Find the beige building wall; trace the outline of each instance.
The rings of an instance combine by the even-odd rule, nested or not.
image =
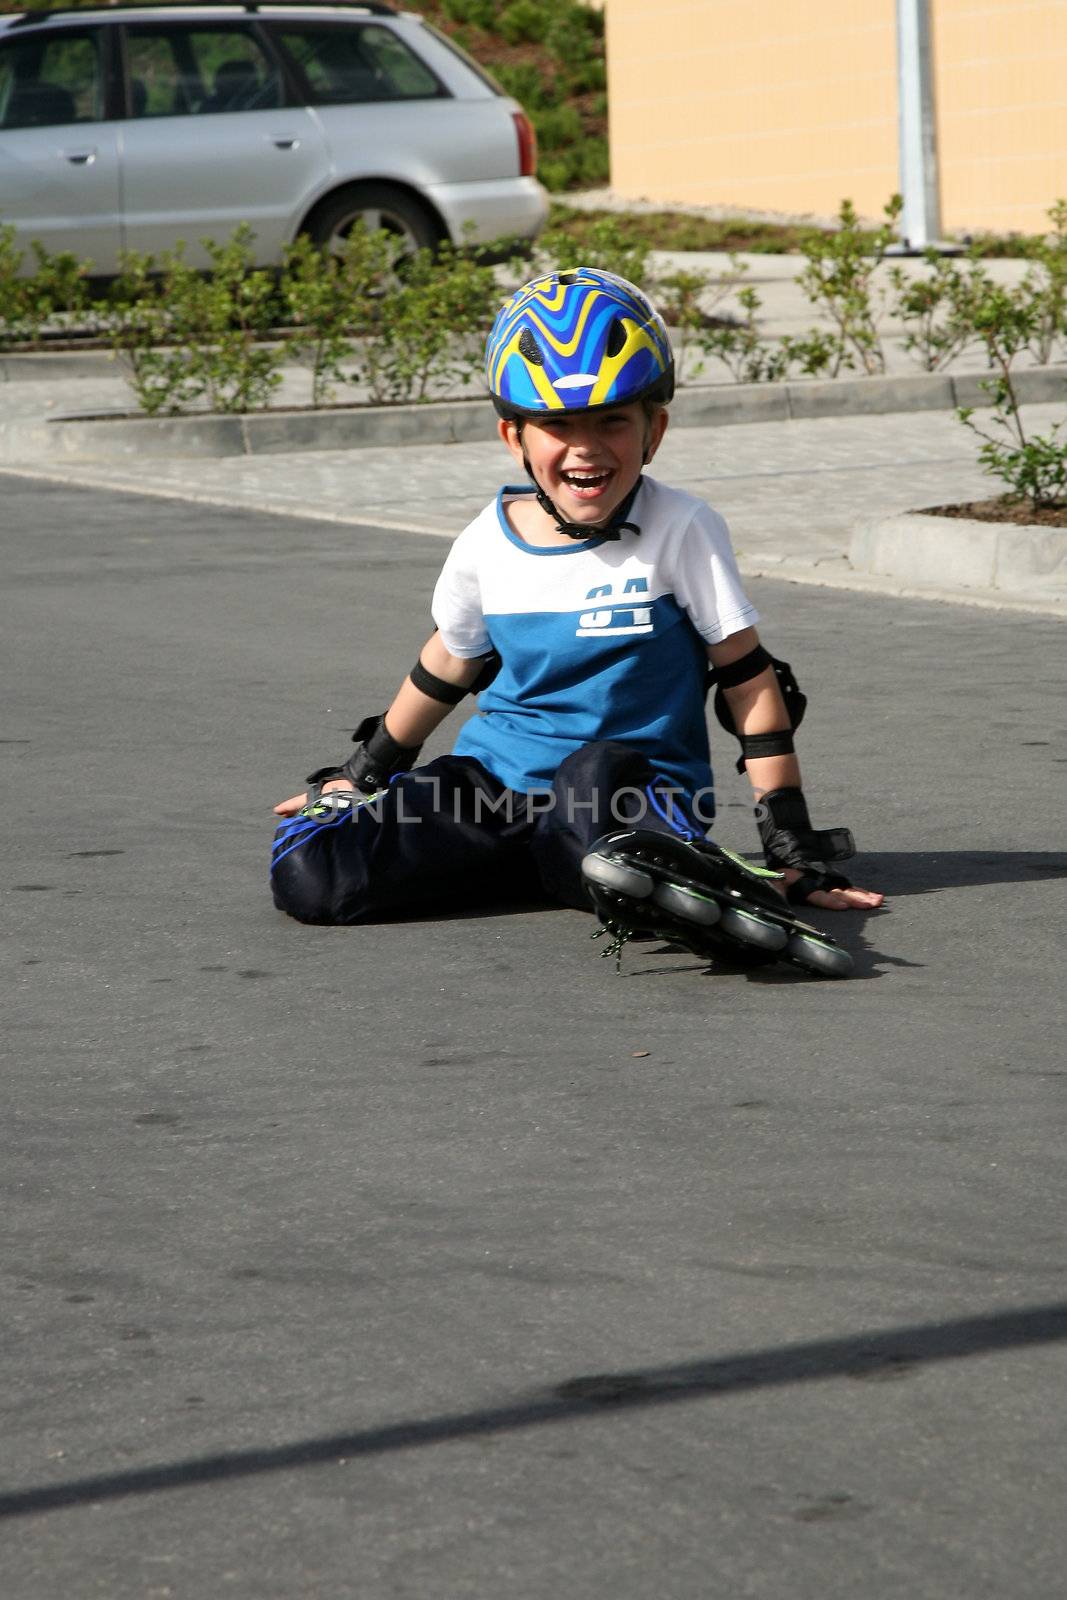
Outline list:
[[[932,0],[943,223],[946,228],[986,227],[998,230],[1040,231],[1048,208],[1058,197],[1067,197],[1067,0]]]
[[[612,187],[629,197],[831,215],[846,195],[864,215],[875,216],[899,184],[895,0],[821,0],[817,6],[774,0],[606,0]],[[944,228],[1037,229],[1054,198],[1067,194],[1067,0],[931,0]]]

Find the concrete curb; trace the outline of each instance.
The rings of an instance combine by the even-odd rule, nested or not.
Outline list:
[[[234,416],[202,414],[162,418],[96,415],[92,417],[60,416],[33,423],[16,423],[0,428],[0,460],[25,460],[28,453],[48,459],[215,458],[282,453],[299,453],[420,444],[431,445],[486,441],[494,435],[495,414],[489,400],[477,400],[388,407],[370,407],[339,411],[273,411]]]
[[[849,554],[853,570],[913,586],[948,586],[1029,598],[1039,592],[1052,601],[1067,602],[1067,530],[1034,525],[1022,525],[935,516],[915,511],[862,525],[853,536]]]
[[[764,578],[846,592],[961,606],[1029,616],[1050,616],[1067,620],[1067,594],[1033,592],[1008,595],[1005,591],[972,589],[944,580],[938,583],[913,583],[890,577],[858,572],[846,558],[813,565],[790,561],[776,562],[757,557],[739,559],[739,568],[745,578]]]
[[[93,350],[43,351],[31,353],[12,354],[0,357],[0,382],[46,382],[57,379],[81,379],[114,377],[122,374],[117,359],[109,350]]]
[[[150,456],[204,458],[419,444],[482,442],[492,436],[495,417],[489,401],[479,398],[386,407],[360,407],[336,411],[274,411],[235,416],[199,414],[167,418],[67,415],[0,429],[0,459],[24,460],[27,453],[86,459],[109,459]],[[724,426],[808,418],[938,410],[982,403],[981,374],[928,374],[776,384],[696,386],[679,390],[671,407],[675,427]],[[1067,365],[1026,369],[1017,375],[1017,392],[1027,404],[1067,399]]]

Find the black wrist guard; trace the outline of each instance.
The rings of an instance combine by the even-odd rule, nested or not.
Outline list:
[[[787,899],[794,904],[803,904],[814,890],[851,887],[850,880],[828,868],[826,863],[847,859],[855,854],[854,837],[848,828],[817,830],[812,828],[805,798],[800,788],[780,788],[764,795],[756,805],[755,813],[767,865],[777,871],[787,867],[799,870],[803,876],[787,888]]]
[[[370,716],[362,721],[352,735],[359,748],[340,766],[320,768],[308,776],[307,806],[313,805],[321,798],[323,785],[332,779],[345,778],[364,794],[371,795],[385,787],[392,776],[410,767],[418,757],[421,747],[403,747],[386,730],[383,716]]]

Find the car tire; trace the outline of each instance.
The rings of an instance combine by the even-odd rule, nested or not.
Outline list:
[[[314,211],[302,230],[320,247],[334,253],[340,253],[350,230],[360,219],[369,229],[381,228],[395,237],[405,253],[412,253],[421,248],[433,248],[442,238],[442,230],[417,200],[403,190],[387,184],[359,184],[339,191]]]

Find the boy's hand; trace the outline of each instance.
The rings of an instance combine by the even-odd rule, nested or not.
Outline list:
[[[273,807],[274,814],[285,817],[296,815],[303,809],[307,801],[307,795],[305,791]],[[348,779],[333,779],[323,784],[323,793],[341,789],[348,790],[353,790],[355,786]]]
[[[878,909],[884,902],[884,894],[851,886],[849,880],[833,869],[833,863],[855,854],[855,845],[850,830],[843,828],[818,831],[812,828],[804,794],[798,786],[787,785],[775,790],[761,792],[756,807],[756,816],[767,865],[784,874],[783,893],[805,879],[799,891],[785,895],[791,904],[837,911]]]
[[[805,904],[824,909],[837,911],[877,909],[883,905],[885,898],[884,894],[853,887],[813,891],[807,898]],[[798,869],[784,868],[783,875],[786,885],[795,882],[803,875]]]

